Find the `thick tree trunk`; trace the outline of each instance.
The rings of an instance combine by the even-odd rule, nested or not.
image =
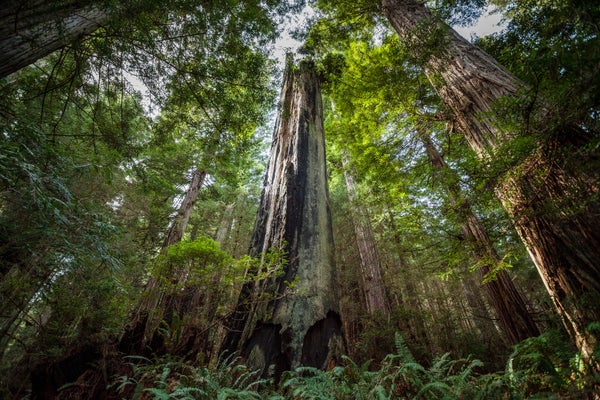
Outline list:
[[[524,242],[565,325],[574,341],[586,357],[590,356],[598,340],[597,332],[587,330],[588,325],[600,319],[600,215],[598,203],[598,172],[592,170],[591,176],[585,176],[578,165],[569,165],[560,141],[578,145],[586,141],[585,133],[577,126],[566,126],[552,132],[538,132],[550,136],[547,143],[542,143],[519,167],[509,171],[496,189],[497,194],[511,215],[518,232]],[[431,33],[442,33],[444,49],[435,49],[424,62],[425,71],[443,101],[453,112],[456,124],[461,129],[470,145],[480,157],[487,159],[521,133],[502,129],[491,113],[496,101],[505,96],[514,96],[522,85],[515,77],[496,63],[494,59],[464,39],[450,28],[436,19],[422,3],[416,0],[382,0],[383,10],[402,40],[409,42],[416,55],[421,56],[432,48]]]
[[[362,205],[357,202],[356,195],[356,186],[353,175],[350,173],[347,160],[343,158],[344,172],[348,197],[350,203],[353,211],[351,217],[354,228],[356,240],[361,262],[361,275],[367,310],[369,314],[379,313],[384,316],[390,316],[390,307],[386,293],[381,271],[381,264],[376,245],[369,217],[367,211]]]
[[[266,268],[265,254],[272,249],[282,249],[287,257],[282,276],[274,276],[248,283],[242,289],[237,307],[229,323],[230,331],[224,343],[224,351],[241,351],[248,364],[263,371],[263,375],[273,368],[276,377],[284,370],[303,365],[325,368],[336,361],[341,349],[341,323],[339,315],[331,220],[329,208],[321,100],[319,81],[312,63],[305,61],[295,68],[288,59],[281,96],[281,109],[275,129],[268,168],[251,246],[251,254],[261,259],[261,268]]]
[[[503,261],[496,251],[490,238],[483,225],[476,216],[468,203],[464,200],[460,187],[456,182],[456,178],[428,135],[422,129],[418,128],[419,134],[433,168],[441,175],[446,175],[447,180],[441,179],[441,184],[444,185],[451,205],[462,220],[461,230],[465,238],[472,246],[476,263],[480,265],[478,271],[482,281],[486,280],[486,275]],[[511,344],[515,344],[529,337],[538,336],[540,333],[527,308],[525,301],[511,280],[506,270],[502,270],[496,274],[495,278],[484,284],[490,303],[499,319],[503,330]]]
[[[50,1],[31,0],[19,1],[9,0],[9,4],[0,11],[0,79],[20,69],[90,33],[99,28],[108,16],[107,10],[94,6],[93,2],[72,0],[64,1],[48,0]]]

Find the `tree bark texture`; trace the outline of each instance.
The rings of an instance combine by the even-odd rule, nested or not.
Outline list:
[[[163,286],[160,278],[165,278],[175,285],[180,286],[185,284],[184,280],[188,275],[188,271],[182,270],[175,270],[170,277],[150,277],[144,290],[144,294],[136,311],[127,333],[123,338],[120,347],[132,353],[144,354],[146,347],[150,347],[153,353],[163,351],[164,343],[157,335],[157,330],[163,320],[176,314],[180,317],[182,313],[197,314],[203,303],[203,299],[206,294],[196,289],[193,293],[188,290],[180,293],[169,293]],[[190,215],[206,176],[206,171],[194,169],[188,188],[175,216],[165,236],[160,252],[165,255],[168,247],[181,241],[185,232]],[[180,345],[178,349],[168,349],[174,353],[188,353],[191,349],[185,347],[191,344]]]
[[[11,0],[0,11],[0,78],[4,77],[67,45],[99,28],[108,16],[107,10],[94,6],[93,2],[72,0],[63,1],[51,0],[46,1],[36,0],[28,0],[20,1]]]
[[[309,60],[293,66],[290,58],[286,67],[280,103],[281,108],[275,128],[268,167],[252,240],[250,254],[263,260],[259,268],[265,268],[265,254],[272,249],[283,250],[287,258],[283,274],[249,282],[243,286],[237,307],[229,323],[229,332],[224,342],[224,351],[241,350],[241,354],[252,367],[262,369],[264,375],[272,373],[277,377],[282,371],[302,365],[324,368],[336,362],[342,348],[341,324],[339,312],[331,219],[329,208],[320,86],[314,67]]]
[[[398,228],[395,221],[395,216],[392,210],[392,207],[388,207],[388,220],[391,231],[394,232],[394,241],[398,250],[397,256],[393,258],[394,267],[403,278],[405,296],[402,296],[405,304],[404,308],[411,311],[407,322],[409,326],[409,338],[412,343],[417,343],[422,347],[428,349],[432,349],[432,341],[423,317],[425,309],[421,301],[422,296],[415,284],[419,280],[414,279],[409,263],[406,259],[400,252],[402,245],[402,238],[400,237]]]
[[[190,183],[182,202],[172,223],[168,230],[162,245],[162,251],[164,252],[168,246],[172,245],[181,241],[185,232],[193,207],[197,199],[200,190],[206,177],[206,171],[195,169],[192,173]]]
[[[600,210],[598,203],[598,172],[593,170],[589,176],[583,173],[580,165],[575,165],[563,154],[565,144],[582,147],[587,141],[585,132],[576,125],[561,127],[552,132],[537,132],[546,138],[531,155],[505,175],[496,188],[496,193],[511,216],[519,234],[525,244],[564,323],[572,338],[585,356],[590,356],[598,340],[597,333],[585,329],[593,322],[600,320]],[[503,97],[514,97],[524,85],[502,67],[491,57],[434,17],[422,3],[416,0],[382,0],[383,11],[401,38],[409,43],[416,56],[421,56],[432,48],[430,33],[442,33],[444,47],[433,51],[423,63],[424,70],[442,100],[453,113],[454,120],[472,148],[481,158],[490,159],[503,146],[509,145],[511,139],[524,134],[503,129],[491,113],[497,100]]]
[[[460,186],[456,182],[456,176],[450,169],[428,134],[419,128],[419,135],[423,143],[430,161],[433,167],[439,175],[446,175],[447,181],[442,176],[441,183],[445,187],[450,203],[461,219],[461,230],[464,237],[472,247],[476,264],[479,264],[478,272],[482,281],[486,281],[486,275],[502,262],[484,226],[474,213],[469,204],[464,200]],[[529,312],[525,301],[511,280],[506,270],[500,270],[493,279],[483,284],[490,303],[498,318],[503,331],[511,344],[515,344],[527,338],[540,335],[540,333],[535,322]]]
[[[497,357],[499,351],[508,349],[507,343],[502,338],[500,330],[489,311],[489,306],[483,301],[483,293],[481,293],[480,284],[474,276],[469,276],[461,280],[461,284],[470,312],[470,317],[478,330],[482,340],[490,354]]]
[[[361,275],[367,310],[368,314],[380,313],[384,316],[390,316],[390,308],[382,276],[381,262],[378,254],[376,244],[367,210],[356,199],[357,193],[354,178],[350,171],[346,157],[343,161],[344,167],[344,173],[348,197],[350,203],[353,211],[351,217],[354,228],[357,245],[359,252],[361,264]]]

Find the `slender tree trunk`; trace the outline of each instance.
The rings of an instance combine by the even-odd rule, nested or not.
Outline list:
[[[410,310],[410,315],[408,323],[410,328],[409,333],[411,341],[419,343],[423,347],[429,350],[432,350],[432,342],[428,334],[428,330],[422,317],[424,314],[424,307],[421,301],[421,297],[415,284],[415,280],[410,271],[410,267],[406,259],[399,253],[395,258],[394,262],[400,271],[400,274],[403,278],[406,295],[402,297],[405,302],[406,309]],[[398,233],[394,214],[388,206],[388,214],[391,231],[394,232],[394,239],[399,252],[403,241]]]
[[[504,362],[503,353],[509,348],[507,343],[502,336],[499,326],[495,323],[494,318],[490,313],[489,306],[483,300],[483,293],[481,293],[480,282],[476,282],[477,278],[473,276],[469,276],[461,280],[461,284],[470,312],[470,317],[473,321],[490,356],[500,362]]]
[[[233,215],[233,212],[235,204],[233,203],[228,205],[227,205],[225,209],[218,229],[215,235],[215,241],[219,242],[223,248],[227,240],[231,227]]]
[[[381,262],[378,253],[369,217],[367,210],[356,200],[356,185],[353,176],[348,169],[348,163],[345,156],[343,160],[344,168],[344,173],[348,197],[352,210],[351,217],[354,228],[357,245],[361,261],[361,275],[367,310],[368,314],[373,314],[377,312],[384,316],[390,316],[390,308],[382,276],[381,267]]]
[[[488,342],[486,335],[493,335],[494,331],[499,335],[499,331],[494,326],[493,319],[489,312],[487,305],[483,301],[478,290],[478,282],[474,282],[471,276],[466,279],[461,279],[460,284],[465,297],[468,310],[466,310],[465,317],[468,321],[465,325],[470,329],[479,331],[485,342]],[[481,323],[480,320],[483,320],[485,324]]]
[[[262,259],[261,268],[267,268],[265,254],[272,249],[284,250],[287,258],[282,275],[247,283],[242,289],[238,304],[229,324],[230,331],[224,343],[224,351],[240,351],[251,366],[262,369],[264,375],[273,368],[276,377],[284,370],[303,365],[324,368],[336,361],[341,349],[341,327],[334,260],[331,218],[329,209],[321,98],[319,81],[312,63],[305,61],[295,68],[288,58],[281,97],[281,109],[275,129],[268,168],[251,246],[251,254]]]
[[[107,10],[94,6],[93,2],[71,0],[65,1],[47,0],[49,1],[31,0],[18,1],[11,0],[0,12],[0,79],[20,69],[90,33],[99,28],[108,16]]]
[[[450,203],[462,220],[461,230],[466,240],[472,244],[476,263],[480,265],[478,271],[482,281],[486,281],[486,275],[503,261],[496,251],[483,225],[476,216],[468,203],[464,200],[460,187],[456,182],[456,178],[428,135],[422,129],[418,128],[419,135],[425,147],[428,157],[435,170],[441,175],[446,175],[445,179],[440,180],[445,187]],[[493,279],[484,284],[490,303],[499,319],[503,330],[511,344],[515,344],[529,337],[538,336],[540,333],[527,308],[525,301],[514,285],[506,270],[501,270]]]
[[[232,291],[233,288],[225,289],[221,287],[222,271],[217,271],[211,280],[210,287],[206,294],[206,315],[213,318],[206,318],[210,321],[217,315],[217,310],[220,305],[218,300],[223,298],[225,291],[231,290],[232,292],[227,298],[233,299],[237,291]],[[205,353],[209,361],[216,360],[225,332],[225,326],[220,322],[207,332],[208,339],[205,344],[206,348]],[[233,203],[226,206],[221,219],[219,226],[215,235],[215,241],[219,243],[223,249],[231,228],[232,221],[235,204]]]
[[[161,251],[164,252],[168,246],[172,245],[181,241],[185,232],[193,207],[197,199],[199,191],[203,184],[206,177],[206,171],[194,170],[192,176],[188,189],[173,221],[164,239]]]
[[[590,357],[598,340],[597,331],[587,330],[588,325],[600,319],[600,215],[597,197],[598,193],[598,172],[593,170],[590,176],[581,173],[581,165],[575,165],[566,155],[565,144],[581,148],[588,140],[584,131],[577,126],[570,125],[557,128],[551,132],[538,132],[547,138],[519,167],[508,172],[496,189],[496,193],[511,216],[518,232],[524,242],[569,333],[586,358]],[[503,97],[513,97],[523,85],[491,57],[464,39],[450,28],[435,18],[423,4],[416,0],[382,0],[383,11],[403,41],[409,42],[415,54],[421,57],[429,51],[429,57],[423,64],[426,73],[442,100],[453,113],[456,123],[475,152],[484,159],[489,159],[513,138],[523,133],[503,130],[491,113],[497,100]],[[436,32],[442,35],[444,48],[431,51],[432,42],[428,42]]]
[[[171,315],[182,307],[183,296],[179,295],[174,297],[172,293],[167,293],[159,278],[151,276],[144,290],[144,294],[133,317],[132,321],[120,344],[121,348],[132,353],[144,353],[146,346],[151,345],[153,351],[160,351],[163,344],[156,336],[157,329],[167,314]],[[181,241],[185,232],[190,215],[206,176],[205,171],[195,169],[192,173],[190,183],[182,202],[165,236],[161,249],[161,253],[165,254],[168,247]],[[180,284],[187,274],[186,270],[173,271],[173,276],[167,277],[171,282]],[[196,303],[202,300],[192,293],[191,301]]]

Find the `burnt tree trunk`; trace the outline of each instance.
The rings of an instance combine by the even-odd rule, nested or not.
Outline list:
[[[383,316],[390,316],[390,308],[382,276],[381,262],[378,254],[369,216],[366,209],[356,200],[357,193],[354,178],[349,170],[347,159],[343,158],[344,170],[344,174],[348,198],[353,211],[351,217],[354,228],[357,245],[359,252],[361,264],[361,275],[367,311],[370,314],[380,313]]]
[[[336,362],[342,347],[341,324],[339,314],[331,219],[329,208],[320,86],[314,67],[308,60],[294,67],[290,58],[286,67],[280,103],[281,108],[275,128],[268,167],[250,250],[251,255],[261,260],[258,273],[267,266],[266,254],[272,249],[283,251],[287,260],[283,265],[283,273],[247,283],[243,286],[237,307],[229,323],[229,332],[222,347],[226,351],[239,351],[250,366],[262,370],[264,376],[272,372],[277,378],[282,371],[302,365],[325,368]]]
[[[92,1],[52,1],[30,0],[20,1],[11,0],[0,11],[0,78],[4,77],[67,45],[99,28],[108,16],[107,10],[95,6]]]
[[[496,188],[496,193],[511,216],[521,238],[525,244],[562,319],[573,340],[586,358],[590,357],[598,340],[598,332],[586,329],[591,323],[600,320],[600,210],[598,202],[598,173],[592,169],[589,175],[581,172],[585,161],[569,159],[569,152],[575,153],[589,142],[589,136],[579,127],[573,124],[556,127],[538,127],[539,140],[537,148],[517,167],[507,172]],[[525,135],[521,132],[504,130],[491,112],[497,100],[503,97],[515,97],[522,84],[491,57],[434,17],[422,3],[416,0],[381,0],[383,11],[403,41],[410,42],[410,47],[422,60],[424,54],[429,54],[422,67],[442,100],[453,113],[455,122],[475,152],[485,160],[493,159],[494,154],[510,144],[512,138]],[[434,34],[442,35],[444,47],[433,51],[431,39]]]
[[[492,280],[486,279],[487,275],[502,263],[501,259],[483,225],[474,213],[470,206],[464,199],[454,173],[450,169],[431,139],[425,132],[418,128],[420,138],[423,143],[430,161],[434,169],[438,174],[447,176],[439,180],[445,187],[450,203],[461,220],[461,232],[471,246],[481,279],[489,299],[490,303],[498,318],[503,331],[511,344],[515,344],[529,337],[538,336],[540,333],[527,308],[525,301],[511,280],[506,270],[500,270]]]

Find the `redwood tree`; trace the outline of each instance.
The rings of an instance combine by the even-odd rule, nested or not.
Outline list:
[[[492,111],[501,99],[517,99],[525,86],[487,54],[466,40],[438,19],[420,2],[413,0],[381,0],[383,11],[402,40],[410,44],[410,49],[420,62],[441,99],[452,112],[455,125],[464,135],[472,149],[485,161],[493,161],[498,153],[515,145],[515,139],[526,138],[535,141],[534,149],[516,165],[506,171],[494,190],[512,217],[518,232],[526,246],[563,321],[571,336],[586,357],[591,356],[599,335],[588,328],[591,323],[600,320],[600,218],[598,203],[598,172],[584,174],[578,160],[569,159],[569,153],[578,154],[590,140],[590,134],[576,124],[544,124],[549,118],[549,109],[541,104],[538,116],[541,124],[524,129],[507,127]]]
[[[250,366],[261,369],[264,375],[273,371],[276,377],[284,370],[303,365],[323,368],[335,362],[341,351],[342,343],[334,260],[332,231],[325,160],[322,107],[319,80],[312,62],[304,60],[294,67],[290,56],[285,71],[278,119],[276,123],[270,157],[250,251],[251,255],[260,259],[260,264],[252,272],[258,278],[243,286],[236,310],[231,317],[228,334],[223,347],[227,352],[239,350]],[[283,268],[282,273],[268,274],[274,251]],[[266,274],[266,278],[258,279],[262,274]]]
[[[10,0],[0,12],[0,78],[8,75],[63,47],[81,37],[98,29],[108,16],[107,10],[101,7],[95,6],[93,2],[72,0],[64,1],[47,1],[33,0],[21,2]]]
[[[451,205],[461,220],[461,230],[465,239],[472,247],[474,259],[479,266],[478,270],[492,307],[499,319],[500,325],[509,341],[515,344],[529,337],[538,336],[540,333],[535,322],[529,312],[525,300],[512,281],[505,269],[495,272],[502,262],[485,228],[473,211],[469,203],[463,198],[461,189],[457,182],[456,178],[430,137],[422,128],[417,128],[419,136],[425,148],[428,157],[435,171],[447,175],[448,181],[443,183]],[[491,273],[494,277],[487,277]]]
[[[173,288],[176,284],[185,286],[185,278],[191,273],[184,268],[180,268],[167,277],[161,276],[150,276],[145,288],[143,296],[134,314],[133,319],[128,328],[128,332],[123,337],[120,344],[122,349],[135,353],[143,353],[146,346],[150,345],[153,352],[162,351],[157,347],[164,347],[164,343],[157,333],[157,329],[167,314],[171,315],[181,308],[185,299],[177,293],[173,293]],[[206,171],[196,169],[192,172],[190,182],[180,206],[168,229],[161,247],[161,255],[167,255],[169,247],[180,242],[184,236],[189,219],[200,190],[203,185],[206,175]],[[166,277],[169,281],[171,288],[165,288],[162,282]],[[182,351],[186,354],[190,351],[196,349],[182,347]],[[198,304],[185,304],[190,308],[198,308]]]
[[[390,316],[390,308],[382,275],[381,264],[367,210],[358,202],[356,184],[348,163],[346,157],[343,158],[345,180],[348,197],[353,211],[351,218],[355,233],[356,241],[361,261],[361,274],[367,310],[371,314],[378,312],[385,316]]]

